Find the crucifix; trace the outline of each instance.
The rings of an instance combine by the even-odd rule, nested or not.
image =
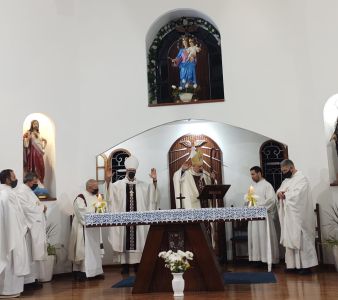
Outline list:
[[[185,197],[184,198],[180,192],[180,196],[175,198],[180,200],[180,209],[184,209],[183,208],[182,200],[186,198]]]

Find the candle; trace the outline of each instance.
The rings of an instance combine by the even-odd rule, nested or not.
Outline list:
[[[249,192],[247,193],[253,194],[254,193],[254,189],[253,186],[250,186],[249,188]]]

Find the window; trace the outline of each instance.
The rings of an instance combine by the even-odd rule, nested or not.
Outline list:
[[[283,180],[282,175],[280,168],[280,164],[283,160],[288,158],[287,146],[284,145],[276,141],[272,140],[269,140],[262,144],[260,149],[261,167],[263,171],[263,175],[267,181],[271,183],[275,190],[276,191],[280,186]]]

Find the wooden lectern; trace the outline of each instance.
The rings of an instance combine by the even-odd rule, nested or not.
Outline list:
[[[212,208],[219,207],[224,207],[224,204],[223,199],[226,193],[230,187],[230,185],[206,185],[200,194],[199,198],[201,202],[201,207],[203,208],[210,207],[208,204],[207,200],[211,199],[212,200],[211,205]]]
[[[226,193],[230,187],[230,185],[206,185],[200,194],[199,198],[201,202],[201,207],[204,208],[211,207],[215,208],[220,207],[224,207],[224,203],[223,199]],[[210,229],[210,235],[212,235],[215,242],[215,253],[218,258],[220,263],[222,264],[226,263],[227,259],[226,246],[225,225],[222,223],[213,223],[214,231],[213,233]],[[211,203],[208,202],[211,201]]]

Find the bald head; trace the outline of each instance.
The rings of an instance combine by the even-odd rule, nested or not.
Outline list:
[[[86,183],[86,190],[90,193],[94,195],[96,195],[98,192],[98,183],[97,181],[93,179],[89,179]]]
[[[282,168],[284,166],[289,167],[294,167],[294,164],[292,160],[288,159],[284,159],[280,164]]]

